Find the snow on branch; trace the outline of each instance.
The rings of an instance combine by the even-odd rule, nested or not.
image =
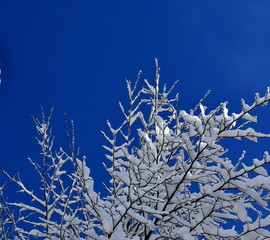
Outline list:
[[[178,239],[189,240],[205,238],[210,240],[233,239],[270,239],[269,203],[270,199],[270,179],[267,166],[270,162],[270,157],[267,151],[260,159],[245,160],[245,150],[240,158],[229,159],[227,154],[228,150],[223,147],[223,139],[229,139],[236,144],[235,140],[246,139],[257,143],[259,138],[269,138],[270,134],[259,132],[247,125],[258,122],[252,111],[260,106],[266,106],[270,100],[269,87],[262,98],[257,92],[253,103],[249,106],[242,98],[239,112],[229,114],[226,101],[210,112],[202,103],[210,91],[201,99],[194,109],[188,112],[178,108],[178,95],[171,97],[175,84],[168,89],[160,86],[160,70],[156,59],[156,71],[154,84],[144,79],[144,86],[139,89],[141,73],[140,71],[134,85],[130,80],[126,81],[128,93],[129,107],[119,103],[120,109],[123,115],[123,121],[119,127],[113,127],[112,123],[107,120],[108,133],[102,132],[107,144],[103,146],[108,152],[105,157],[109,160],[104,165],[112,179],[105,185],[109,195],[103,198],[94,189],[94,182],[85,157],[80,157],[75,152],[75,145],[73,125],[69,153],[61,149],[55,151],[54,140],[50,126],[52,111],[47,119],[43,112],[41,121],[34,118],[39,137],[37,141],[41,148],[41,160],[28,159],[40,178],[40,192],[34,192],[25,186],[18,175],[13,177],[6,172],[6,176],[20,187],[20,194],[26,194],[31,201],[25,203],[2,200],[0,226],[4,239],[30,239],[34,238],[55,239],[96,239],[101,240],[110,239],[117,240]],[[11,209],[19,209],[18,215],[13,214]]]

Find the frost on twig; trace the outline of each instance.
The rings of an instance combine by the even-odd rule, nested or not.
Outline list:
[[[250,105],[241,99],[240,112],[229,114],[226,101],[210,111],[202,104],[209,91],[191,112],[178,109],[178,95],[170,97],[175,85],[168,89],[160,85],[160,70],[156,60],[156,72],[154,84],[145,80],[145,86],[138,90],[141,73],[134,85],[127,80],[129,108],[119,102],[120,109],[123,115],[123,121],[118,128],[108,121],[108,132],[102,132],[107,142],[104,147],[108,152],[106,156],[108,160],[104,165],[112,178],[106,185],[109,194],[102,199],[93,187],[94,182],[90,175],[90,170],[87,166],[85,157],[79,157],[75,152],[74,130],[69,138],[70,152],[68,153],[62,149],[55,152],[50,124],[51,114],[47,119],[43,113],[42,121],[34,118],[39,135],[37,141],[41,148],[42,161],[28,159],[40,177],[40,190],[43,194],[38,194],[27,188],[22,182],[19,176],[9,178],[18,185],[23,193],[29,196],[33,203],[7,202],[5,206],[18,208],[21,214],[18,222],[12,214],[5,219],[13,220],[14,234],[19,239],[39,238],[50,239],[122,239],[126,240],[153,239],[229,239],[270,239],[270,230],[269,203],[270,197],[270,178],[266,166],[270,161],[270,157],[267,151],[260,159],[253,159],[252,163],[246,163],[245,152],[235,159],[229,159],[226,154],[228,150],[222,146],[224,139],[238,140],[245,139],[255,142],[260,138],[270,138],[269,134],[261,133],[248,126],[251,122],[256,123],[257,119],[251,112],[258,107],[267,105],[270,100],[269,88],[264,96],[255,95],[254,103]],[[236,226],[228,228],[228,224]]]

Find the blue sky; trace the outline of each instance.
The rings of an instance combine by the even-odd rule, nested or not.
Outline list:
[[[138,71],[142,70],[142,78],[147,78],[150,82],[154,82],[154,58],[158,58],[161,69],[161,83],[173,84],[177,80],[181,80],[174,91],[180,93],[180,108],[187,110],[195,106],[209,88],[212,92],[204,104],[215,107],[222,101],[229,101],[228,107],[237,112],[241,110],[240,99],[245,98],[250,104],[255,92],[265,93],[266,88],[270,83],[270,1],[260,1],[239,0],[235,1],[223,1],[217,0],[197,1],[172,0],[168,1],[154,0],[119,1],[63,0],[0,0],[0,59],[2,72],[0,90],[0,165],[12,172],[20,171],[24,182],[34,187],[36,178],[26,158],[39,159],[39,149],[34,138],[36,131],[30,115],[39,116],[41,105],[48,113],[52,104],[55,105],[53,128],[57,146],[66,146],[64,119],[64,112],[67,112],[69,119],[74,119],[77,145],[81,147],[81,153],[87,156],[88,164],[92,169],[92,175],[96,180],[97,189],[101,191],[101,182],[106,180],[102,163],[105,159],[102,145],[106,143],[100,131],[106,129],[106,120],[110,119],[115,127],[123,119],[117,105],[119,100],[125,102],[127,95],[125,84],[125,78],[135,81]],[[269,150],[269,141],[262,140],[256,145],[243,140],[237,147],[232,145],[232,157],[235,153],[237,159],[241,154],[241,150],[246,148],[250,157],[256,156],[260,158],[265,150]],[[258,129],[270,133],[270,109],[264,108],[256,112],[259,117]],[[9,159],[5,165],[6,155]]]

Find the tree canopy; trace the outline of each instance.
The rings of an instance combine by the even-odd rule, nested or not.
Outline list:
[[[41,120],[34,118],[38,134],[37,141],[41,148],[41,160],[28,160],[40,178],[40,192],[34,192],[24,185],[19,175],[13,176],[4,171],[6,177],[20,187],[20,194],[29,195],[29,202],[10,202],[5,195],[5,188],[9,185],[4,181],[1,191],[0,235],[2,239],[30,239],[34,238],[53,239],[94,239],[98,240],[109,239],[117,240],[178,239],[188,240],[201,239],[217,240],[222,239],[270,239],[270,230],[269,201],[270,179],[266,166],[270,161],[269,152],[249,163],[245,161],[245,150],[241,156],[231,160],[226,154],[229,150],[223,147],[223,139],[235,141],[245,138],[256,143],[258,138],[270,138],[269,134],[259,132],[248,126],[251,123],[256,123],[257,119],[251,112],[258,107],[267,105],[270,100],[269,88],[263,97],[256,93],[254,102],[249,106],[242,98],[241,103],[242,110],[238,113],[229,113],[226,102],[220,103],[215,109],[209,110],[203,103],[209,91],[191,111],[179,110],[178,95],[171,97],[175,84],[171,87],[161,86],[158,64],[156,60],[156,71],[154,84],[144,80],[144,86],[140,89],[140,72],[135,83],[127,82],[129,108],[125,109],[124,104],[119,103],[123,116],[123,123],[116,128],[108,121],[109,132],[102,132],[107,142],[103,147],[107,150],[105,167],[112,180],[105,184],[108,194],[103,198],[94,188],[94,183],[85,157],[80,157],[75,146],[73,127],[71,133],[67,132],[67,138],[70,146],[68,151],[61,148],[55,151],[51,124],[52,110],[47,118],[43,112]]]

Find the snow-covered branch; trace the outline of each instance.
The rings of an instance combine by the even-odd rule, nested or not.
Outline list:
[[[19,186],[21,194],[26,194],[32,202],[16,202],[2,201],[0,225],[6,240],[15,236],[18,239],[42,238],[47,239],[111,239],[115,240],[164,239],[182,239],[186,240],[203,238],[211,240],[232,239],[270,239],[269,201],[270,197],[270,177],[266,166],[270,163],[270,157],[267,151],[260,159],[249,160],[245,158],[245,150],[240,158],[230,159],[223,145],[224,138],[235,142],[243,138],[255,142],[262,138],[270,138],[269,134],[259,132],[247,125],[258,122],[252,111],[260,106],[266,106],[270,99],[269,87],[264,96],[255,95],[254,102],[249,106],[242,98],[239,112],[230,114],[226,102],[219,104],[217,108],[209,111],[203,103],[209,92],[201,99],[194,109],[189,111],[178,109],[178,94],[174,97],[169,97],[176,85],[169,88],[160,85],[160,71],[157,60],[154,85],[145,79],[143,88],[139,88],[141,71],[134,85],[127,79],[128,104],[118,103],[123,116],[123,121],[119,127],[113,127],[112,123],[107,121],[109,132],[102,132],[107,143],[103,147],[109,152],[105,155],[108,161],[103,164],[112,178],[106,185],[109,194],[103,198],[94,189],[94,183],[85,157],[79,157],[75,150],[74,130],[72,124],[72,139],[68,141],[70,146],[69,153],[61,149],[55,151],[54,140],[50,126],[52,113],[46,118],[43,112],[41,121],[34,117],[39,136],[37,140],[41,148],[41,160],[28,159],[40,178],[40,192],[35,192],[25,186],[18,175],[13,177],[6,173],[7,177]],[[11,209],[20,209],[16,216]],[[67,138],[71,138],[67,130]]]

